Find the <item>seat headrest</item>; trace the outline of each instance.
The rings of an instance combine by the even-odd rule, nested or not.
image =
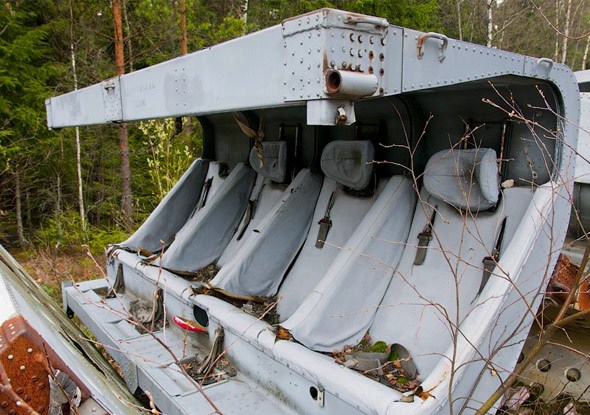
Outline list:
[[[287,143],[284,141],[262,141],[263,155],[263,160],[262,167],[255,146],[250,150],[249,161],[252,168],[259,174],[275,182],[280,183],[284,182],[286,178],[287,168]]]
[[[500,183],[496,153],[492,148],[478,148],[463,150],[448,149],[436,153],[432,156],[425,167],[424,180],[424,186],[428,192],[436,198],[458,208],[474,212],[491,208],[498,202]]]
[[[325,175],[331,178],[337,182],[354,190],[361,190],[365,188],[369,185],[372,175],[373,170],[374,148],[370,141],[333,141],[327,144],[322,153],[321,162],[321,167]]]

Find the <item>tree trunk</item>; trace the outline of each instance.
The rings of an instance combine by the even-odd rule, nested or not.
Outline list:
[[[22,218],[22,193],[21,189],[20,176],[17,168],[14,174],[15,176],[15,190],[16,212],[16,222],[19,245],[23,248],[27,245],[24,235],[23,223]]]
[[[246,23],[247,24],[249,5],[249,0],[241,0],[240,5],[240,18],[243,22],[245,27]]]
[[[568,44],[570,29],[571,8],[572,4],[572,0],[568,0],[565,21],[564,33],[562,51],[562,56],[561,61],[564,65],[566,63],[568,48]]]
[[[588,35],[586,41],[583,57],[582,62],[582,70],[586,70],[588,67],[587,63],[590,46],[590,35]]]
[[[121,75],[125,73],[124,61],[123,36],[122,22],[121,7],[121,0],[113,0],[113,8],[114,30],[115,61],[117,69],[117,74]]]
[[[61,177],[58,173],[56,176],[56,192],[55,213],[55,217],[57,229],[58,237],[58,246],[63,241],[63,235],[61,223],[62,214],[61,209],[61,201],[62,197],[61,192],[62,194],[61,187]]]
[[[555,42],[555,47],[553,60],[557,62],[559,54],[560,37],[558,32],[556,30],[555,37],[556,35]],[[556,14],[555,29],[556,27],[559,31],[560,18],[559,20],[560,12],[560,8],[561,0],[555,0],[555,10]]]
[[[78,197],[79,211],[82,230],[85,236],[87,229],[86,222],[86,216],[84,203],[82,175],[80,140],[80,134],[79,127],[75,126],[76,161],[77,179],[78,191]],[[74,18],[72,4],[72,0],[69,1],[70,14],[70,44],[71,60],[72,74],[74,86],[74,90],[78,89],[77,69],[76,64],[76,58],[74,40]]]
[[[493,35],[493,13],[492,8],[494,0],[487,0],[487,47],[492,47]]]
[[[242,20],[243,24],[243,28],[242,35],[246,35],[246,27],[248,18],[249,0],[241,0],[240,3],[240,13],[239,18]]]
[[[30,193],[28,189],[26,189],[25,192],[26,214],[27,230],[27,235],[31,235],[33,231],[32,219],[32,215],[30,199]]]
[[[125,228],[129,231],[131,231],[133,226],[132,215],[132,203],[131,180],[128,139],[128,132],[126,124],[121,124],[119,131],[119,138],[121,157],[121,165],[120,170],[122,190],[122,199],[123,221]]]
[[[463,0],[456,0],[457,18],[458,26],[459,40],[463,40],[462,24],[461,5],[461,1]]]
[[[186,17],[186,0],[180,0],[179,12],[180,14],[180,21],[181,43],[181,55],[186,55],[188,50],[187,40]]]
[[[123,225],[129,232],[133,227],[132,215],[132,196],[130,179],[131,179],[129,156],[128,136],[127,125],[123,122],[119,127],[119,138],[121,157],[121,166],[120,170],[122,191],[122,199]],[[114,35],[115,51],[115,60],[118,76],[125,73],[124,59],[122,22],[121,9],[121,0],[113,0]]]
[[[127,46],[128,56],[128,64],[129,72],[132,72],[134,69],[133,61],[132,44],[131,34],[129,21],[128,17],[126,4],[126,0],[122,0],[123,10],[123,18],[125,23],[126,35],[125,37]]]

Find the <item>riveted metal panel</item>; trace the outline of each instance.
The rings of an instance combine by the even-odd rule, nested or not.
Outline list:
[[[284,21],[282,25],[284,57],[282,62],[285,69],[283,84],[285,91],[283,98],[288,101],[331,98],[326,94],[325,75],[328,69],[337,69],[362,74],[378,74],[378,87],[374,95],[384,94],[381,85],[385,64],[385,47],[388,28],[387,20],[339,11],[324,9],[317,12]]]
[[[443,46],[444,41],[434,36],[424,38],[422,50],[423,54],[419,58],[418,49],[420,37],[427,34],[415,30],[404,29],[403,60],[403,80],[402,91],[405,92],[455,84],[512,74],[521,75],[523,71],[524,57],[520,55],[456,40],[446,38],[447,46]]]
[[[104,106],[104,111],[105,121],[109,122],[122,120],[123,116],[121,98],[120,78],[116,77],[102,82],[102,91]]]
[[[402,87],[403,39],[404,29],[399,27],[391,26],[388,29],[387,35],[384,41],[384,50],[383,55],[377,55],[375,59],[379,61],[380,65],[375,66],[380,68],[375,72],[382,81],[382,85],[383,91],[379,92],[384,95],[389,95],[400,94]]]

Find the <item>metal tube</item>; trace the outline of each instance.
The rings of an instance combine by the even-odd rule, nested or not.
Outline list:
[[[332,69],[327,71],[325,76],[326,88],[326,93],[332,96],[358,98],[373,95],[377,90],[378,84],[378,80],[375,75],[348,71],[336,70]]]

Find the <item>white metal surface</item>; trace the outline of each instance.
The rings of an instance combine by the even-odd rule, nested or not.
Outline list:
[[[590,184],[590,93],[581,93],[581,109],[580,127],[577,150],[575,173],[575,181],[581,183]]]

